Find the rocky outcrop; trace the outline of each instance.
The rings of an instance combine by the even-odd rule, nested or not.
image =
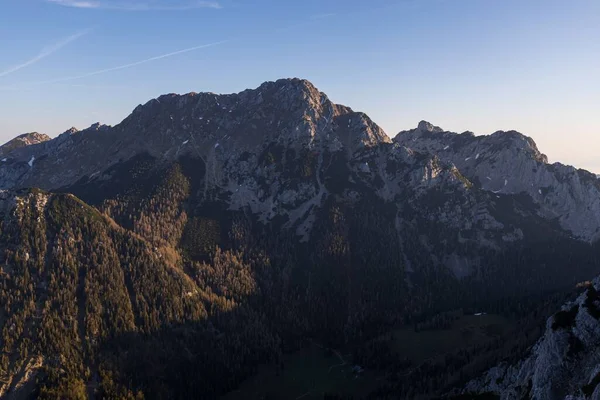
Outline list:
[[[545,333],[532,349],[527,357],[515,365],[502,364],[489,370],[484,376],[469,382],[462,393],[472,395],[484,393],[494,393],[504,400],[521,399],[549,400],[568,399],[600,399],[600,317],[600,278],[596,278],[576,300],[564,305],[560,311],[547,320]]]
[[[476,136],[470,132],[458,133],[447,132],[423,120],[416,129],[401,132],[394,138],[394,142],[415,150],[437,155],[442,160],[453,164],[470,180],[481,189],[500,194],[527,194],[538,208],[537,214],[546,219],[559,221],[561,227],[570,232],[577,238],[588,241],[594,241],[600,238],[600,182],[595,175],[583,170],[557,163],[549,164],[547,157],[538,150],[536,144],[531,138],[514,131],[499,131],[487,136]]]
[[[0,157],[4,157],[12,151],[16,149],[28,146],[35,144],[42,143],[51,139],[48,135],[35,132],[27,133],[20,135],[1,146],[0,147]]]

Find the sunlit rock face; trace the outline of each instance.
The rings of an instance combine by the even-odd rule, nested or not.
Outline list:
[[[514,131],[499,131],[487,136],[476,136],[470,132],[458,133],[447,132],[423,120],[416,129],[401,132],[394,138],[394,142],[414,150],[437,155],[442,160],[453,164],[470,180],[482,189],[498,194],[527,194],[538,208],[537,214],[550,220],[557,219],[563,229],[571,232],[573,236],[588,241],[597,240],[600,234],[600,183],[594,174],[558,163],[549,164],[546,156],[540,152],[532,139]]]

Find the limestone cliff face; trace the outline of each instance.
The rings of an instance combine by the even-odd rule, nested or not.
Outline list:
[[[547,320],[545,333],[532,349],[527,357],[515,365],[502,364],[489,370],[485,375],[468,383],[464,390],[464,394],[494,393],[504,400],[521,399],[549,400],[568,399],[600,399],[600,293],[600,278],[597,278],[576,300],[564,305],[561,310]]]
[[[497,133],[487,137],[476,137],[469,133],[457,135],[425,122],[420,123],[417,129],[399,134],[393,142],[367,115],[334,103],[307,80],[283,79],[235,94],[196,93],[163,95],[137,107],[124,121],[114,127],[97,124],[81,131],[72,128],[52,140],[31,140],[29,145],[7,149],[0,167],[0,189],[36,188],[69,191],[72,186],[84,181],[91,185],[112,185],[119,166],[142,155],[149,156],[155,169],[184,158],[192,159],[202,184],[200,198],[204,201],[219,201],[230,210],[247,210],[265,224],[278,219],[285,228],[294,230],[301,241],[308,241],[318,213],[328,199],[350,203],[373,198],[391,205],[399,235],[407,225],[423,232],[423,237],[432,236],[432,231],[445,231],[457,248],[439,245],[441,254],[432,257],[431,263],[448,267],[458,277],[466,277],[479,265],[478,254],[457,250],[460,246],[498,250],[532,239],[542,230],[592,241],[597,237],[600,227],[600,187],[591,174],[558,165],[549,165],[532,140],[515,132]]]
[[[97,124],[81,131],[72,128],[51,141],[14,149],[7,153],[5,162],[0,167],[0,189],[38,187],[49,190],[68,187],[83,179],[105,181],[110,178],[105,171],[142,153],[165,163],[184,157],[196,158],[203,168],[204,198],[226,196],[230,208],[235,210],[247,207],[264,222],[280,216],[288,220],[286,226],[296,229],[300,237],[305,240],[314,220],[314,213],[329,195],[344,196],[352,201],[371,193],[390,201],[416,196],[414,203],[428,191],[444,186],[447,193],[465,193],[452,187],[468,188],[470,184],[456,168],[441,162],[438,158],[393,145],[385,132],[364,114],[333,103],[306,80],[285,79],[274,82],[267,82],[256,89],[228,95],[208,93],[170,94],[161,96],[137,107],[123,122],[114,127]],[[453,207],[444,216],[454,215],[454,225],[472,224]],[[357,185],[368,193],[353,190],[332,193],[331,184],[334,180],[341,187]],[[459,208],[478,209],[474,200],[464,205],[461,198]]]
[[[399,133],[394,139],[395,142],[419,151],[435,154],[442,160],[453,164],[470,180],[483,189],[497,194],[527,194],[539,208],[538,215],[550,220],[556,219],[564,229],[571,232],[573,236],[588,241],[597,240],[600,236],[600,182],[594,174],[558,163],[549,164],[546,156],[540,152],[532,139],[514,131],[504,132],[500,131],[486,136],[476,136],[469,132],[458,134],[446,131],[429,123],[422,121],[416,129]]]

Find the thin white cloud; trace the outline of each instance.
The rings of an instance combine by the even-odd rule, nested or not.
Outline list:
[[[41,82],[37,82],[37,84],[46,84],[64,82],[85,78],[110,72],[134,67],[139,65],[158,60],[189,52],[219,45],[231,41],[229,40],[224,40],[222,41],[206,44],[188,48],[168,53],[142,60],[118,66],[95,71],[80,75],[55,79],[53,80]]]
[[[63,39],[56,43],[46,47],[42,49],[40,53],[31,59],[27,61],[4,70],[0,71],[0,77],[8,75],[18,71],[22,69],[35,64],[47,57],[55,53],[70,43],[89,33],[89,29],[75,34]]]
[[[127,87],[122,85],[95,85],[81,84],[59,83],[51,83],[50,85],[57,87],[73,88],[90,89],[121,89]],[[33,89],[32,83],[28,85],[22,86],[15,85],[11,86],[3,86],[5,87],[0,86],[0,91],[18,91],[29,90]]]
[[[216,1],[204,1],[200,0],[192,1],[188,0],[184,1],[178,0],[172,1],[160,0],[137,1],[125,0],[105,0],[99,1],[77,0],[44,0],[47,2],[58,5],[67,7],[91,9],[102,9],[128,11],[144,11],[161,10],[166,11],[189,10],[203,8],[207,8],[218,9],[222,8],[221,4]]]

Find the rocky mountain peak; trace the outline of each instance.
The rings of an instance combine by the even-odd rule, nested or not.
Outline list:
[[[35,144],[41,143],[52,139],[48,135],[36,132],[32,132],[23,134],[18,136],[1,146],[0,147],[0,156],[6,155],[12,151],[16,149]]]
[[[87,127],[86,131],[105,131],[111,128],[111,126],[109,125],[99,123],[101,122],[97,122],[93,124],[88,128]]]
[[[326,151],[342,151],[350,156],[360,150],[391,142],[385,132],[364,114],[334,103],[307,80],[294,78],[262,83],[258,88],[231,94],[197,93],[163,95],[137,107],[128,117],[114,128],[97,123],[82,131],[70,130],[44,145],[14,155],[13,162],[4,166],[11,170],[0,171],[0,176],[5,176],[6,181],[0,179],[0,187],[35,186],[48,189],[67,185],[87,175],[92,175],[114,164],[144,153],[159,159],[174,160],[187,154],[211,163],[211,168],[221,169],[228,161],[235,159],[244,153],[259,154],[267,147],[275,145],[293,150],[298,154],[309,150],[318,153]],[[28,165],[33,156],[37,160],[34,168]],[[54,172],[56,168],[63,172],[58,174]]]
[[[65,134],[68,135],[74,134],[80,131],[77,128],[73,127],[70,128],[62,133],[61,135]]]
[[[469,132],[460,134],[451,132],[440,132],[423,121],[417,129],[401,132],[394,138],[394,142],[420,152],[437,155],[445,162],[454,164],[467,179],[483,189],[497,195],[518,194],[526,193],[539,208],[537,213],[546,218],[557,218],[564,229],[572,232],[575,237],[591,241],[600,239],[600,186],[591,174],[560,164],[548,165],[548,157],[539,151],[533,139],[516,131],[498,131],[488,135],[476,136]]]
[[[348,107],[332,103],[328,97],[307,80],[294,78],[262,83],[259,87],[232,94],[197,93],[193,92],[183,95],[170,94],[161,96],[137,107],[116,129],[124,133],[143,130],[146,142],[160,141],[162,145],[168,142],[180,144],[193,136],[196,144],[202,148],[201,152],[207,152],[218,147],[236,152],[254,149],[272,141],[295,148],[320,146],[344,148],[351,153],[364,146],[372,146],[382,142],[390,142],[389,137],[364,114],[356,113]]]
[[[432,124],[429,122],[423,120],[419,122],[417,129],[420,131],[424,132],[441,133],[445,131],[441,128]]]
[[[273,81],[267,81],[260,85],[255,91],[262,92],[279,93],[280,96],[287,97],[285,96],[315,100],[320,100],[323,93],[318,90],[315,85],[306,79],[294,78],[284,78]]]
[[[546,155],[541,153],[533,139],[516,131],[512,130],[510,131],[499,131],[495,132],[489,136],[489,139],[495,141],[500,145],[506,147],[512,147],[526,153],[538,162],[548,163],[548,159]]]

